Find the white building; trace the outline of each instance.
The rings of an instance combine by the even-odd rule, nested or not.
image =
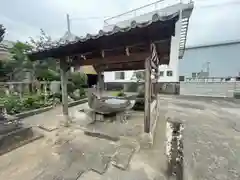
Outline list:
[[[162,0],[139,8],[111,18],[105,20],[105,24],[103,30],[106,31],[113,28],[113,26],[125,27],[129,25],[132,21],[141,22],[147,21],[152,18],[153,15],[157,13],[159,16],[168,14],[172,14],[181,11],[179,19],[176,23],[175,28],[175,36],[172,37],[171,42],[170,61],[169,65],[161,65],[159,68],[160,75],[159,82],[179,82],[179,59],[182,58],[185,47],[187,31],[188,24],[189,20],[193,7],[192,2],[184,3],[179,0],[168,0],[162,1]],[[136,81],[132,79],[134,71],[126,71],[122,72],[104,72],[104,82],[127,82]]]
[[[8,60],[11,56],[11,54],[9,52],[9,48],[12,48],[14,43],[14,42],[9,41],[5,40],[3,40],[0,44],[0,60]]]

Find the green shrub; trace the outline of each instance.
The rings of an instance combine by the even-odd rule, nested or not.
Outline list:
[[[68,88],[68,92],[69,96],[75,100],[78,100],[82,98],[83,97],[85,97],[85,92],[83,88],[85,85],[86,87],[87,81],[87,76],[84,74],[78,72],[74,72],[69,75],[69,82],[67,88]],[[76,91],[79,91],[77,95],[76,92]]]
[[[3,104],[9,114],[13,114],[20,113],[23,108],[24,111],[24,105],[23,103],[18,96],[11,96],[9,97],[4,97],[0,99],[0,104]]]
[[[36,74],[36,78],[41,81],[60,81],[60,74],[56,71],[52,71],[54,70],[48,69],[47,66],[45,70],[45,68],[40,68],[42,69],[37,70]]]
[[[135,82],[131,82],[133,83],[126,84],[126,88],[125,91],[128,92],[136,92],[138,88],[138,84]]]
[[[74,83],[70,81],[71,82],[68,82],[67,88],[68,94],[70,94],[74,92],[77,88],[75,84]]]
[[[118,92],[117,96],[120,97],[125,97],[126,95],[123,91],[119,91],[121,92]]]
[[[44,101],[45,97],[42,95],[32,95],[24,96],[24,97],[20,99],[19,96],[15,96],[13,95],[11,96],[7,96],[0,98],[0,104],[3,104],[6,109],[8,114],[15,114],[39,108],[48,106],[53,104],[53,100],[48,97],[46,102]]]
[[[123,92],[125,91],[114,91],[116,92],[112,92],[112,96],[121,97],[123,97],[127,95]]]
[[[74,84],[75,88],[75,89],[79,89],[83,87],[83,86],[87,84],[87,77],[86,75],[79,72],[72,72],[74,73],[70,73],[69,76],[69,82],[72,82]]]

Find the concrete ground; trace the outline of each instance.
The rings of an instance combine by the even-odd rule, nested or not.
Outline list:
[[[29,125],[33,125],[36,130],[44,133],[45,137],[41,139],[17,149],[0,157],[0,179],[17,180],[48,180],[52,179],[83,180],[116,180],[121,179],[128,180],[162,180],[167,179],[165,175],[167,168],[167,163],[164,144],[165,138],[165,121],[167,117],[181,121],[184,125],[184,169],[185,179],[190,180],[236,180],[240,178],[240,103],[228,100],[219,99],[201,98],[192,98],[177,96],[160,96],[161,111],[156,130],[154,145],[150,148],[142,148],[142,139],[139,129],[142,128],[143,118],[141,113],[133,113],[131,118],[125,123],[97,123],[96,126],[88,123],[92,121],[78,110],[88,106],[85,104],[70,108],[70,114],[74,121],[70,127],[66,128],[57,129],[59,121],[63,120],[60,107],[50,111],[24,119],[24,122]],[[85,130],[93,130],[106,132],[108,136],[120,137],[115,141],[84,135]],[[49,130],[43,130],[38,128],[39,124]]]
[[[17,180],[40,180],[61,179],[74,180],[95,179],[106,180],[104,179],[115,180],[121,179],[142,180],[155,179],[159,180],[164,179],[164,171],[166,167],[166,160],[164,160],[164,131],[159,131],[158,135],[159,141],[150,149],[139,148],[144,142],[141,135],[143,127],[143,112],[131,112],[131,118],[124,122],[114,121],[100,122],[93,125],[90,118],[84,113],[78,110],[87,109],[87,104],[84,104],[70,108],[70,115],[74,121],[70,127],[57,129],[59,122],[63,120],[61,113],[61,106],[50,111],[27,118],[23,120],[26,125],[32,125],[34,129],[42,133],[46,136],[41,139],[17,149],[0,157],[0,179]],[[109,140],[85,135],[83,131],[94,131],[103,132],[110,137],[118,137],[117,141]],[[46,129],[44,130],[38,127],[40,125]],[[163,125],[158,129],[165,129]]]
[[[183,140],[184,150],[184,172],[186,180],[240,180],[240,104],[238,100],[223,99],[217,98],[208,98],[172,96],[165,96],[161,98],[162,109],[167,111],[166,117],[167,116],[175,118],[183,122],[184,126]]]

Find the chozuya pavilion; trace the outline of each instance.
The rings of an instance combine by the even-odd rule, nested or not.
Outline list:
[[[152,100],[151,99],[152,85],[158,77],[158,66],[164,64],[169,64],[170,59],[171,43],[172,37],[179,37],[180,45],[176,47],[180,52],[184,51],[187,32],[188,22],[193,8],[193,4],[189,4],[188,8],[182,9],[172,9],[167,13],[154,13],[151,18],[143,22],[132,21],[125,27],[114,26],[107,31],[99,30],[98,34],[88,34],[83,38],[79,38],[73,41],[67,41],[54,44],[47,44],[41,47],[39,47],[28,53],[30,60],[37,60],[46,59],[50,56],[60,62],[61,76],[62,97],[63,114],[68,122],[69,117],[68,109],[67,80],[67,72],[71,66],[81,66],[92,65],[99,76],[99,82],[103,82],[101,74],[102,72],[113,71],[136,70],[141,70],[145,69],[145,99],[144,122],[144,133],[151,133],[151,127],[156,118],[157,117],[152,118],[149,112],[153,109],[158,109],[159,103],[155,103],[155,107],[151,107]],[[181,30],[176,33],[175,29],[177,22],[181,22]],[[97,83],[101,86],[102,86],[102,83]]]

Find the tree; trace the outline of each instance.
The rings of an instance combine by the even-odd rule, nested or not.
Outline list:
[[[25,53],[27,51],[31,50],[32,47],[29,45],[25,43],[23,43],[19,41],[20,42],[15,43],[13,47],[9,50],[12,56],[12,60],[9,60],[9,63],[12,63],[15,67],[13,71],[13,74],[18,74],[16,75],[20,78],[18,79],[21,80],[24,78],[25,78],[25,72],[27,71],[31,73],[32,76],[32,72],[34,64],[30,61],[28,57]],[[28,80],[32,80],[32,78]]]
[[[22,80],[23,77],[24,79],[24,70],[28,69],[32,69],[32,64],[28,58],[25,53],[25,51],[30,50],[31,48],[30,46],[26,44],[21,42],[18,42],[14,44],[12,48],[8,49],[11,54],[11,58],[4,60],[3,59],[0,63],[0,67],[1,71],[0,72],[0,76],[1,80],[11,80],[15,79],[14,76],[19,78],[16,79],[18,80]]]
[[[11,75],[12,75],[14,70],[15,70],[16,65],[15,62],[11,61],[2,60],[1,62],[0,60],[0,81],[7,81],[11,79]]]
[[[36,49],[43,48],[47,46],[51,46],[55,43],[50,36],[45,33],[43,29],[40,29],[40,35],[38,39],[32,39],[34,38],[30,37],[30,42],[26,42],[33,48]],[[40,68],[51,69],[49,70],[57,71],[58,69],[58,64],[56,60],[56,59],[51,58],[47,58],[47,59],[40,61],[38,61],[37,67]]]
[[[0,41],[1,43],[4,37],[5,31],[6,30],[2,24],[0,24]]]
[[[26,52],[31,50],[34,48],[39,48],[45,46],[45,44],[49,44],[53,43],[50,36],[46,35],[46,33],[42,30],[41,29],[41,34],[39,39],[34,40],[33,38],[30,38],[30,43],[24,43],[19,41],[15,43],[11,49],[8,50],[11,54],[11,58],[8,59],[0,62],[0,78],[6,80],[13,80],[20,81],[26,78],[26,72],[30,73],[30,81],[37,79],[44,81],[45,80],[50,81],[59,79],[60,77],[58,69],[58,65],[55,59],[51,58],[46,59],[41,61],[39,60],[35,61],[31,61],[26,54]],[[5,32],[4,26],[0,26],[3,31],[1,32]]]
[[[27,43],[32,46],[35,49],[41,49],[46,47],[46,46],[50,47],[54,45],[52,44],[56,44],[60,43],[57,41],[53,41],[51,37],[52,36],[47,35],[43,29],[40,29],[40,35],[38,39],[33,39],[35,38],[30,37],[30,42]]]

